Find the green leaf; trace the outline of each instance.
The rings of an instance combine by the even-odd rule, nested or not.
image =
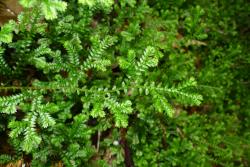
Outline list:
[[[37,2],[36,0],[19,0],[20,4],[24,7],[26,8],[30,8],[34,6]]]
[[[47,127],[55,125],[56,122],[55,121],[48,113],[40,112],[39,111],[40,120],[41,118],[41,123],[43,128],[47,128]]]
[[[30,129],[26,129],[24,141],[23,140],[22,146],[23,150],[29,153],[30,152],[35,148],[37,148],[39,144],[40,144],[42,139],[41,138],[40,136],[39,136],[34,132]]]
[[[90,7],[93,7],[95,4],[96,3],[95,0],[78,0],[78,2],[84,5],[86,5]]]
[[[47,2],[43,2],[41,5],[41,9],[43,13],[44,14],[46,19],[51,20],[57,18],[57,11],[61,11],[61,12],[65,11],[67,7],[67,3],[62,1],[56,0],[48,0]]]
[[[12,42],[13,34],[14,29],[15,31],[16,23],[14,21],[10,21],[6,24],[5,24],[1,27],[0,36],[0,45],[2,41],[4,43],[8,43]]]
[[[90,115],[91,113],[91,116],[95,118],[98,117],[104,117],[105,115],[105,111],[104,113],[102,104],[98,103],[96,103],[95,105],[94,103],[93,110],[92,108]]]

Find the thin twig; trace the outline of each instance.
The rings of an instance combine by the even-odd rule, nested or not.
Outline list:
[[[100,140],[101,135],[101,131],[99,130],[98,129],[98,133],[97,136],[98,134],[97,139],[97,147],[96,145],[97,154],[99,152]]]

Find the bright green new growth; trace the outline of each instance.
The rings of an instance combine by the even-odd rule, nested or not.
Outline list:
[[[60,0],[44,0],[40,1],[34,0],[20,0],[20,4],[25,8],[40,8],[40,9],[42,13],[45,17],[45,18],[49,20],[57,18],[58,11],[61,12],[65,11],[67,6],[67,3]]]

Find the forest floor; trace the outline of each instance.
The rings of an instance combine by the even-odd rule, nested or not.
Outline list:
[[[0,0],[0,26],[1,26],[9,20],[12,19],[16,20],[18,14],[22,11],[22,7],[18,4],[18,0]]]

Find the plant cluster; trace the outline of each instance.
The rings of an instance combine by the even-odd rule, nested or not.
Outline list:
[[[249,78],[250,62],[248,48],[249,23],[245,22],[250,3],[241,0],[229,2],[225,0],[211,2],[183,0],[170,1],[160,0],[67,0],[19,0],[24,10],[18,16],[17,21],[10,21],[1,27],[0,36],[0,143],[0,164],[22,159],[27,164],[37,167],[50,166],[59,162],[68,167],[91,166],[193,166],[201,167],[218,166],[248,166],[250,155],[249,149],[250,134],[247,130],[250,126]]]

